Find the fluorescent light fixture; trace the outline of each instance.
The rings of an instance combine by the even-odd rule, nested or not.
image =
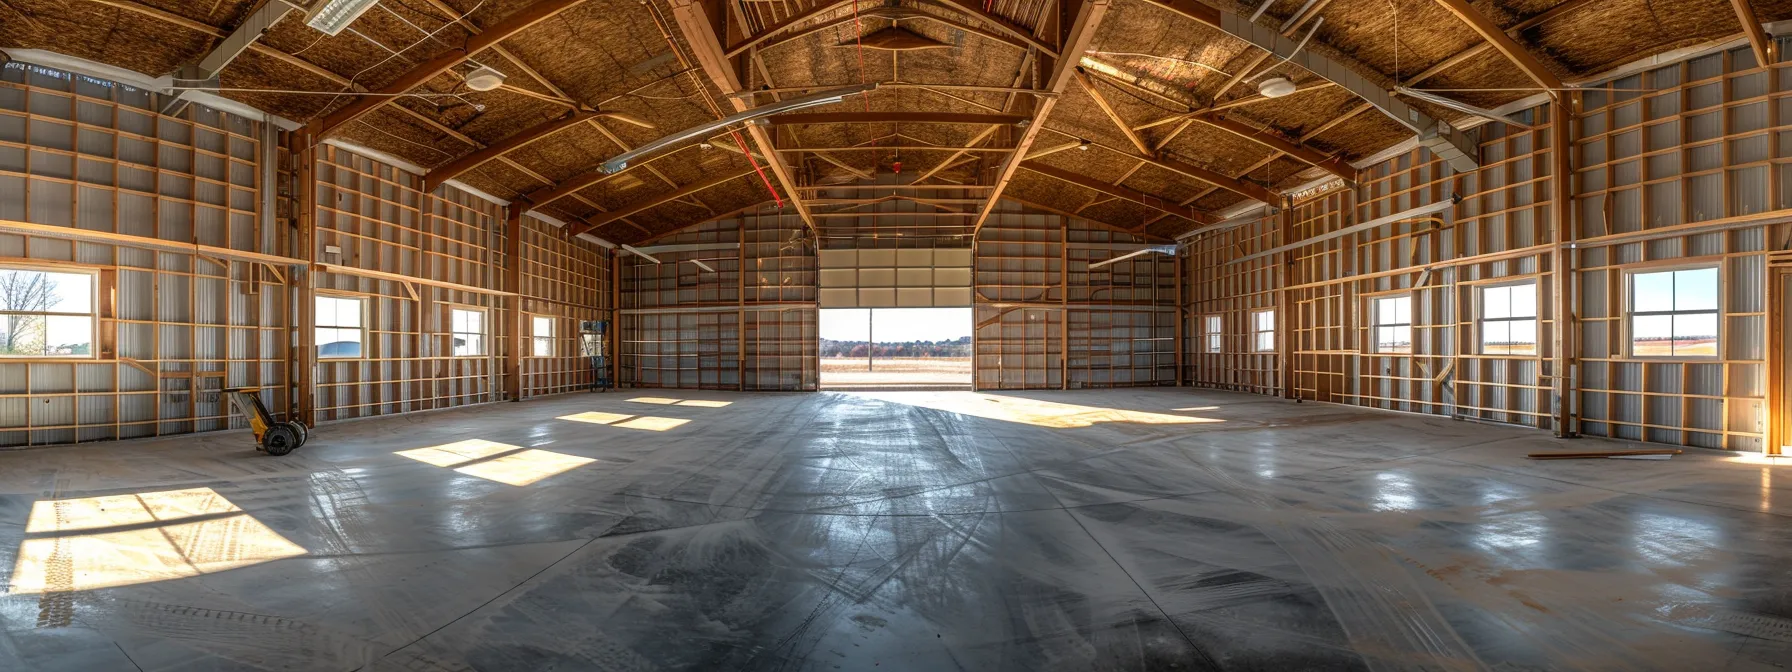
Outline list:
[[[715,269],[706,264],[700,260],[692,259],[691,262],[705,271],[712,273],[716,272]]]
[[[1088,268],[1092,270],[1120,261],[1150,253],[1156,253],[1170,255],[1175,255],[1177,248],[1175,245],[1164,245],[1162,246],[1153,246],[1144,248],[1116,257],[1101,261],[1090,263]]]
[[[623,244],[619,246],[624,250],[646,259],[653,263],[658,264],[663,263],[653,256],[636,248],[626,244]]]
[[[331,36],[336,36],[376,4],[379,0],[320,0],[318,4],[310,10],[307,16],[307,26]]]
[[[1496,121],[1528,130],[1532,130],[1534,126],[1513,120],[1507,116],[1491,110],[1452,99],[1441,95],[1397,85],[1393,90],[1401,95],[1431,103],[1491,121]]]
[[[600,170],[607,174],[614,174],[624,169],[635,159],[648,156],[667,148],[703,138],[707,138],[726,128],[776,114],[841,102],[848,96],[874,90],[878,84],[871,83],[841,88],[777,102],[749,109],[721,119],[689,128],[646,144],[635,149],[618,155],[603,163]]]

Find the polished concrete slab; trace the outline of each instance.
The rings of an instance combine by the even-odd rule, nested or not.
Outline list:
[[[0,663],[0,670],[1751,670],[1792,666],[1792,470],[1709,450],[1664,461],[1525,461],[1527,451],[1616,447],[1600,440],[1557,441],[1541,432],[1220,392],[1147,389],[1040,393],[911,392],[772,394],[667,391],[590,394],[323,426],[300,452],[280,459],[254,453],[242,432],[0,453]]]

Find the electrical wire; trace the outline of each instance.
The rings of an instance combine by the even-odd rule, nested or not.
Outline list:
[[[473,8],[464,13],[454,22],[446,23],[441,27],[426,34],[424,38],[410,44],[403,49],[395,51],[389,56],[376,63],[365,68],[349,78],[349,83],[344,90],[349,90],[353,84],[360,76],[389,62],[393,59],[421,43],[432,38],[437,34],[477,11],[485,4],[487,0],[480,0]],[[392,51],[389,47],[367,38],[371,42],[388,50]]]

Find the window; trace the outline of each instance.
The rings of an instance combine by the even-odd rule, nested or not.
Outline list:
[[[484,320],[485,314],[483,310],[472,309],[452,308],[451,316],[452,355],[458,357],[486,355],[485,343]]]
[[[1479,324],[1481,353],[1496,355],[1537,355],[1537,302],[1535,281],[1516,284],[1483,287],[1479,290],[1481,317]]]
[[[1267,352],[1276,350],[1275,327],[1275,310],[1260,310],[1252,313],[1253,335],[1254,350],[1258,352]]]
[[[1204,317],[1204,328],[1205,348],[1207,353],[1218,353],[1222,351],[1222,317],[1218,315],[1209,315]]]
[[[1372,300],[1374,339],[1374,353],[1412,353],[1412,340],[1411,295],[1402,295],[1378,298]]]
[[[362,356],[364,299],[351,297],[323,296],[316,296],[315,311],[315,340],[319,358],[357,358]]]
[[[1718,269],[1714,267],[1630,274],[1630,297],[1628,317],[1631,357],[1718,357],[1719,303]]]
[[[89,357],[93,355],[94,327],[94,275],[86,272],[61,272],[0,268],[0,357]]]
[[[532,355],[538,357],[547,357],[553,355],[554,347],[553,341],[555,322],[555,318],[544,316],[532,316]]]

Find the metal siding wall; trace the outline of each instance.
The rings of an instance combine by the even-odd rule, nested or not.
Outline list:
[[[202,259],[192,254],[16,233],[0,233],[0,255],[95,272],[103,287],[109,278],[116,292],[99,300],[112,317],[96,319],[100,354],[92,359],[0,360],[0,447],[100,440],[227,428],[233,423],[216,392],[226,386],[266,386],[264,404],[284,408],[285,316],[284,289],[247,261]],[[0,69],[0,219],[206,244],[246,252],[277,253],[255,236],[261,186],[256,170],[262,124],[194,105],[175,118],[155,114],[160,97],[128,87],[16,63]]]
[[[706,389],[775,390],[813,390],[819,387],[817,255],[800,218],[767,209],[701,224],[646,246],[661,264],[627,253],[619,255],[621,303],[618,320],[620,383],[625,386]],[[688,251],[658,250],[663,246],[699,246]],[[692,259],[708,264],[715,272],[703,271]]]

